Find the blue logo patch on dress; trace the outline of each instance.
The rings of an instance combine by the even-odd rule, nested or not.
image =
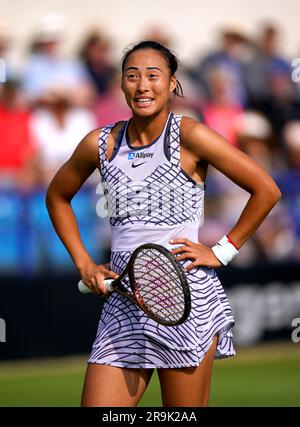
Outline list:
[[[129,153],[128,154],[128,160],[133,160],[135,158],[135,154],[137,153],[131,152]]]

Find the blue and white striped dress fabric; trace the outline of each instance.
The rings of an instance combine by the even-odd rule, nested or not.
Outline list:
[[[103,185],[108,191],[106,195],[112,233],[111,269],[118,273],[122,272],[128,261],[133,250],[142,243],[151,242],[170,248],[169,241],[172,237],[186,237],[193,241],[198,241],[198,233],[203,221],[203,208],[204,186],[192,180],[180,167],[180,137],[179,133],[181,116],[170,114],[163,132],[157,140],[147,146],[141,147],[131,147],[127,137],[127,122],[119,136],[112,159],[108,160],[106,156],[107,139],[113,125],[103,128],[99,140],[100,171]],[[192,306],[190,316],[183,324],[173,327],[160,325],[151,319],[123,296],[113,292],[103,306],[96,336],[88,362],[130,368],[177,368],[199,365],[212,343],[214,336],[219,335],[215,358],[235,356],[232,331],[234,320],[228,299],[215,271],[211,268],[197,267],[186,274],[191,292]],[[168,200],[168,209],[163,209],[161,200]],[[187,260],[182,262],[183,267],[187,266],[191,261]],[[164,198],[163,190],[168,192],[168,198]],[[135,153],[144,153],[137,157]],[[157,192],[157,183],[161,184]],[[151,191],[151,185],[156,189]]]

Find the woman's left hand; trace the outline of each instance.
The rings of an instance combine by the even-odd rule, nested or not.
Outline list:
[[[175,245],[180,244],[184,246],[171,250],[171,253],[177,257],[175,258],[179,261],[187,259],[193,260],[185,269],[187,272],[198,266],[205,266],[214,268],[219,267],[223,264],[219,261],[216,257],[210,247],[208,247],[201,243],[195,243],[185,238],[178,238],[170,240],[170,244]]]

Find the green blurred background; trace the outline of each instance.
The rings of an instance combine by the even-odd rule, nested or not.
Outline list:
[[[211,393],[210,406],[230,406],[234,407],[243,406],[300,406],[300,344],[269,343],[245,349],[237,349],[237,357],[215,361]],[[54,359],[32,360],[24,362],[4,362],[0,364],[0,406],[79,406],[86,364],[85,356]],[[158,378],[156,371],[139,405],[143,407],[157,407],[161,406],[160,390]]]

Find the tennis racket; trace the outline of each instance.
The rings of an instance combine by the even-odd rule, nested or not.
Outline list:
[[[151,243],[139,246],[132,254],[127,265],[118,278],[114,280],[108,279],[104,281],[106,288],[111,292],[115,291],[126,297],[140,308],[151,318],[160,324],[167,326],[175,326],[184,322],[189,316],[191,305],[190,291],[183,268],[173,255],[165,247]],[[78,284],[79,291],[83,293],[88,293],[92,292],[81,280]],[[122,284],[122,282],[128,275],[131,290],[130,294]]]

